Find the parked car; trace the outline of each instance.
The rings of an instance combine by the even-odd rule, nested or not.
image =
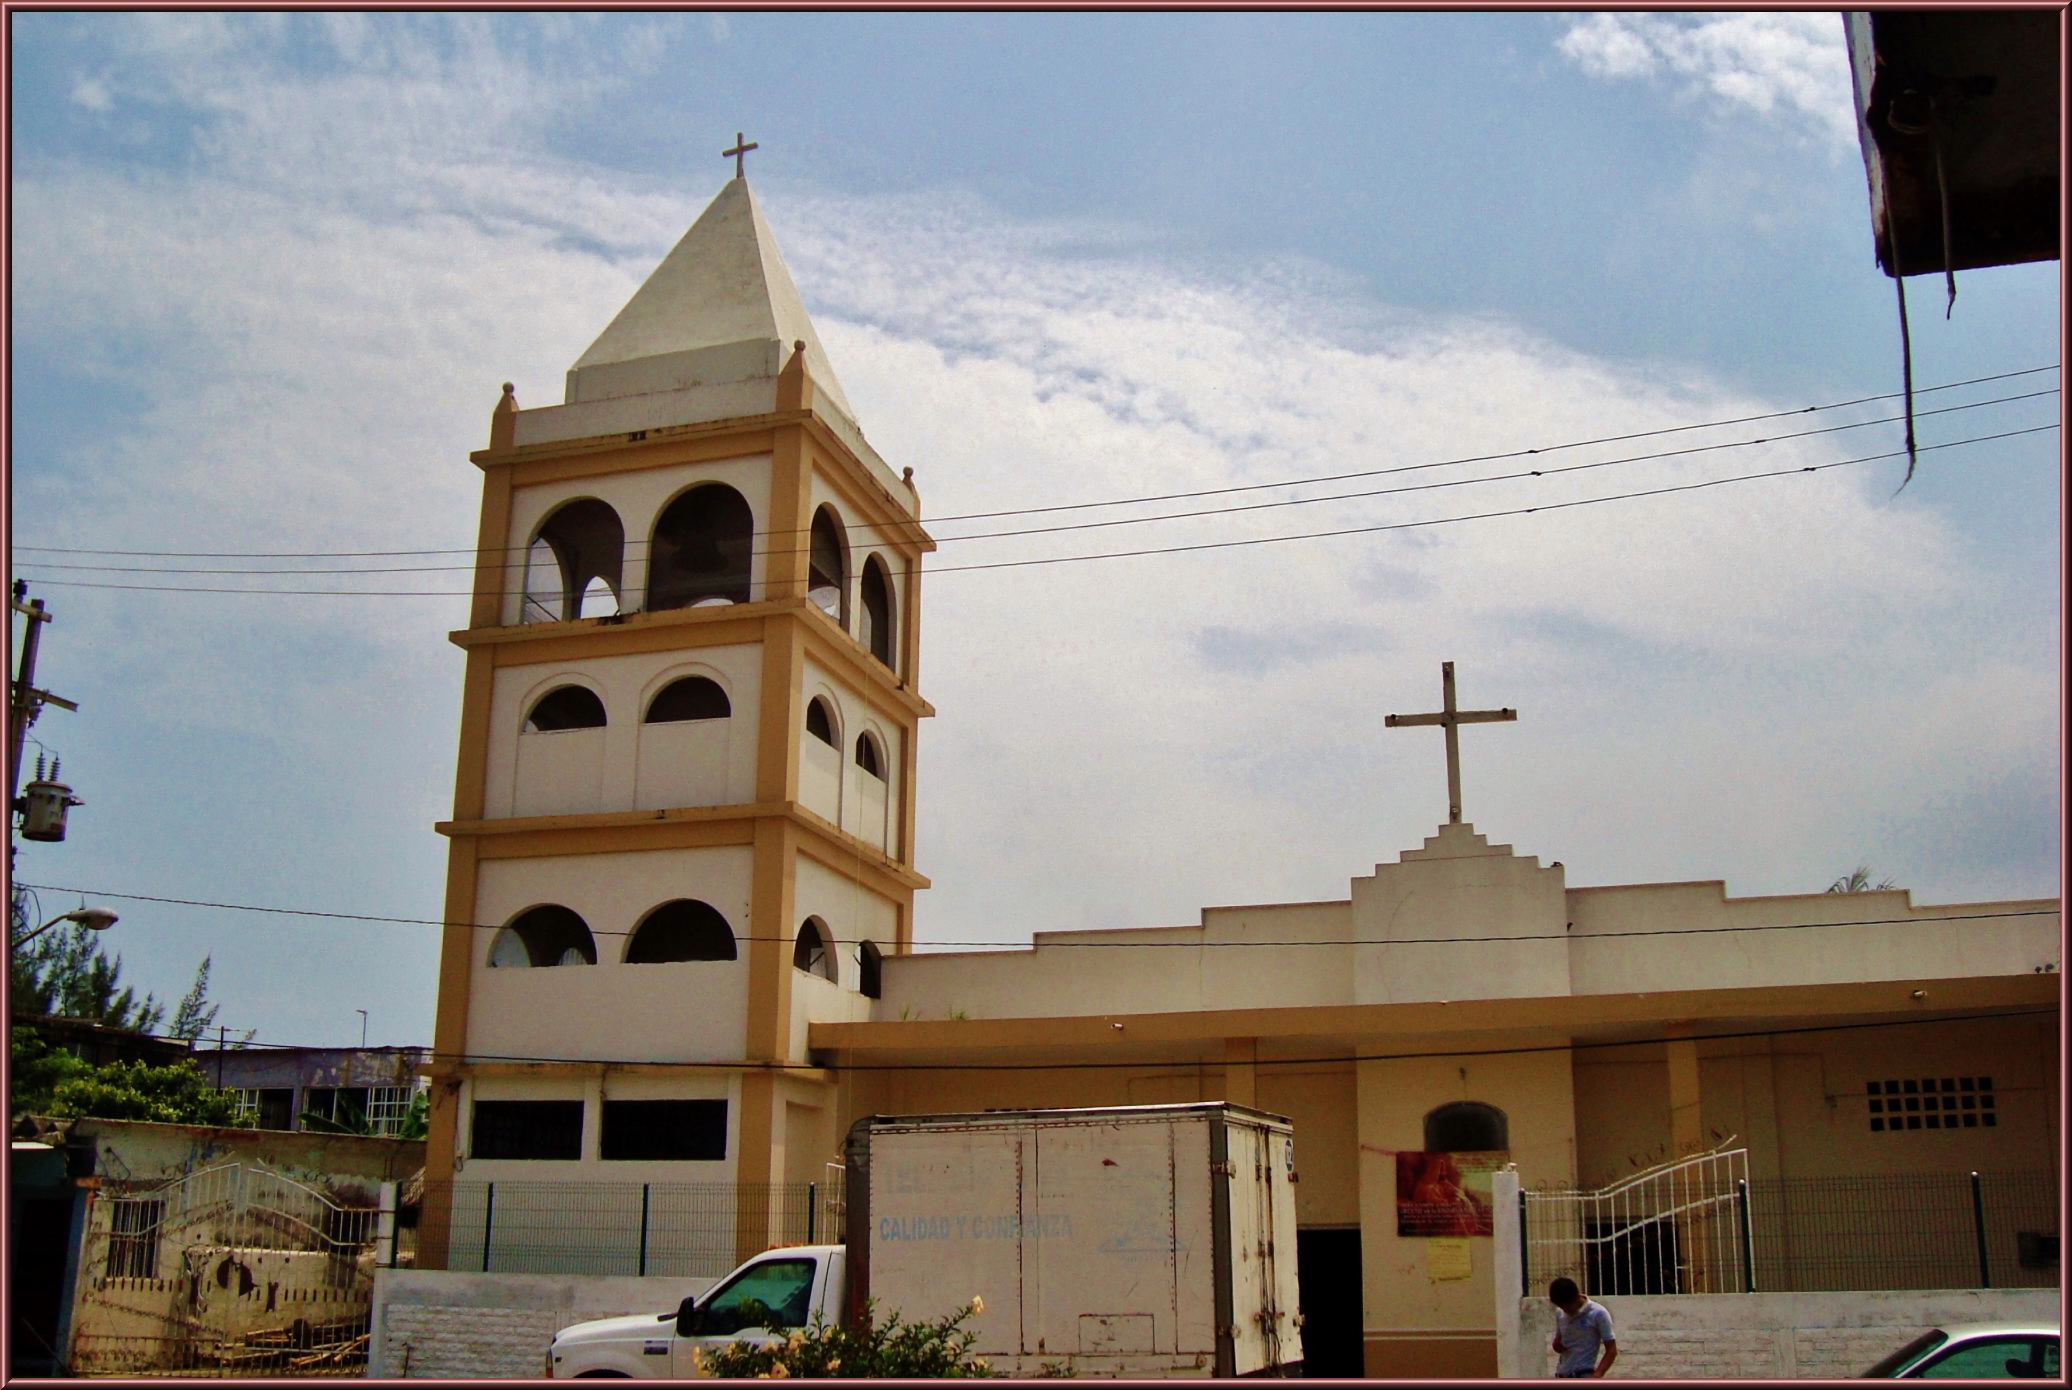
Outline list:
[[[2023,1378],[2057,1380],[2060,1376],[2060,1332],[2056,1326],[1972,1324],[1929,1330],[1863,1372],[1863,1378]]]

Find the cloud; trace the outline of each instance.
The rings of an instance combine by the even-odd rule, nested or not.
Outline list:
[[[1772,125],[1795,129],[1836,151],[1855,147],[1857,136],[1850,72],[1840,17],[1828,12],[1763,12],[1705,16],[1639,13],[1599,13],[1574,21],[1558,41],[1557,49],[1587,75],[1608,80],[1648,80],[1667,84],[1680,99],[1700,106],[1718,119],[1743,123],[1750,115]]]
[[[70,94],[70,101],[90,111],[105,112],[113,107],[113,97],[106,81],[97,77],[82,77],[75,84]]]
[[[921,731],[921,937],[1013,941],[1053,927],[1190,922],[1205,904],[1337,897],[1351,874],[1422,839],[1444,813],[1443,763],[1430,730],[1382,730],[1381,715],[1433,708],[1440,660],[1458,662],[1464,704],[1519,707],[1522,719],[1463,738],[1470,815],[1497,838],[1572,866],[1577,883],[1730,875],[1737,891],[1815,890],[1863,856],[1930,893],[1963,877],[1937,863],[1927,822],[1889,822],[1895,849],[1864,843],[1894,799],[2043,785],[2058,662],[2055,617],[1992,601],[1976,549],[1933,509],[1889,502],[1892,464],[1555,510],[1556,503],[1875,453],[1892,429],[1625,464],[1622,456],[1752,435],[1744,428],[1568,451],[1551,445],[1807,404],[1759,399],[1684,367],[1599,361],[1496,318],[1405,312],[1325,267],[1285,260],[1224,273],[1157,254],[1144,227],[1017,219],[954,191],[865,198],[759,182],[759,194],[869,438],[894,467],[914,466],[928,515],[1245,487],[1225,501],[1277,501],[1518,473],[1521,460],[1427,469],[1435,461],[1540,447],[1524,478],[1095,530],[957,540],[1000,523],[937,523],[919,686],[941,713]],[[65,422],[16,479],[17,541],[179,551],[382,551],[471,545],[489,412],[505,379],[528,405],[558,401],[563,372],[700,210],[700,201],[540,153],[540,125],[601,99],[618,48],[579,24],[551,59],[485,29],[339,23],[293,30],[322,70],[276,26],[140,16],[121,81],[199,123],[194,157],[173,174],[64,162],[15,174],[16,369],[64,374],[66,396],[15,405]],[[95,693],[62,746],[110,831],[65,847],[76,880],[186,895],[437,917],[444,846],[426,825],[448,799],[459,708],[461,598],[227,597],[48,589],[63,600],[65,678]],[[364,968],[352,938],[251,938],[246,969],[288,981]],[[296,587],[464,590],[465,570],[271,580]],[[1231,540],[1257,545],[1016,569],[973,565]],[[1037,526],[1215,506],[1212,498],[1016,519]],[[256,985],[240,1022],[286,1041],[299,1024]],[[1527,508],[1535,513],[1303,541],[1273,538]],[[2052,891],[2054,868],[2024,860],[2000,891]],[[463,556],[328,561],[330,569],[458,563]],[[434,975],[429,939],[396,950],[395,968]],[[1417,469],[1326,486],[1280,487],[1286,478]],[[221,815],[157,815],[172,795]],[[159,983],[176,994],[200,949]]]

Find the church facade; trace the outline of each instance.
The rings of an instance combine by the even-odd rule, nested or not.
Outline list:
[[[850,1122],[870,1113],[1232,1099],[1295,1121],[1303,1289],[1314,1372],[1400,1376],[1495,1374],[1489,1242],[1471,1230],[1441,1258],[1399,1208],[1402,1155],[1471,1153],[1515,1163],[1526,1187],[1593,1188],[1685,1154],[1734,1145],[1760,1180],[2055,1168],[2059,1149],[2059,905],[2055,900],[1921,907],[1902,891],[1733,899],[1717,881],[1573,889],[1563,869],[1492,843],[1459,815],[1457,725],[1509,714],[1456,710],[1449,667],[1444,714],[1391,721],[1444,725],[1453,803],[1437,833],[1324,902],[1207,908],[1194,925],[1036,935],[1027,951],[914,953],[916,737],[931,708],[919,693],[921,566],[931,548],[910,469],[896,472],[864,440],[748,183],[737,174],[570,372],[563,404],[522,410],[508,386],[492,417],[470,626],[451,635],[467,659],[441,967],[428,1180],[773,1185],[821,1178]],[[1929,1084],[1933,1124],[1883,1101]],[[769,1234],[744,1225],[742,1255]]]

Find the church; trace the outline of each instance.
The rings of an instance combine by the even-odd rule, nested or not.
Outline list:
[[[917,742],[932,708],[921,692],[922,577],[931,542],[911,470],[880,458],[862,433],[740,164],[735,175],[568,372],[562,403],[523,408],[507,384],[491,416],[469,626],[453,634],[465,671],[442,943],[427,1180],[432,1185],[566,1183],[571,1213],[607,1186],[704,1182],[747,1192],[824,1180],[852,1120],[875,1113],[1228,1100],[1290,1117],[1296,1137],[1298,1240],[1310,1374],[1409,1377],[1494,1375],[1497,1363],[1487,1206],[1447,1230],[1420,1225],[1405,1174],[1431,1155],[1459,1155],[1456,1174],[1511,1163],[1526,1189],[1590,1191],[1693,1154],[1744,1150],[1748,1179],[1771,1187],[1841,1178],[2055,1170],[2059,1151],[2060,918],[2057,900],[1918,906],[1905,891],[1733,898],[1719,880],[1570,888],[1565,867],[1493,842],[1460,813],[1460,729],[1510,713],[1460,709],[1449,664],[1438,710],[1390,719],[1443,734],[1451,806],[1428,839],[1361,870],[1335,901],[1205,906],[1195,925],[1035,934],[1029,949],[972,953],[915,950]],[[1790,1238],[1766,1245],[1767,1288],[1790,1287]],[[776,1238],[770,1221],[743,1220],[734,1244],[744,1257]]]

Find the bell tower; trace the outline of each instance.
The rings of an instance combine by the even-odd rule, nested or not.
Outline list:
[[[921,561],[929,550],[910,469],[896,474],[865,441],[746,179],[736,174],[568,373],[562,404],[522,410],[508,383],[491,417],[489,447],[470,456],[485,478],[469,626],[450,635],[466,662],[453,818],[437,826],[450,842],[426,1179],[454,1182],[453,1248],[463,1247],[467,1183],[497,1181],[786,1183],[816,1180],[838,1144],[832,1083],[806,1064],[807,1023],[867,1019],[882,957],[908,950],[917,874],[913,854],[916,729],[933,710],[917,693]],[[768,1231],[742,1228],[742,1253],[761,1248]]]

